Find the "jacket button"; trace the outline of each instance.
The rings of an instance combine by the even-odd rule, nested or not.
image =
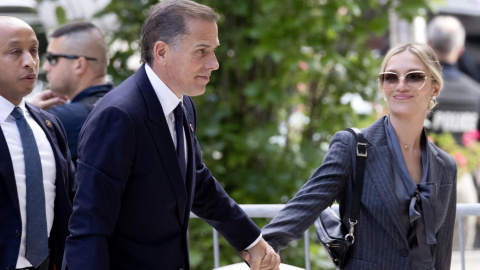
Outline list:
[[[12,270],[13,268],[8,266],[7,265],[6,270]]]
[[[16,238],[20,238],[21,236],[21,232],[18,230],[15,231],[15,236]]]
[[[184,268],[180,268],[177,270],[184,270]]]
[[[402,249],[401,248],[400,253],[403,257],[407,257],[409,254],[408,250],[404,249]]]

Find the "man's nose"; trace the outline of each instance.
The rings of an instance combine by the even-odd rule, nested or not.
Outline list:
[[[209,69],[214,70],[218,70],[219,68],[219,63],[217,59],[215,54],[213,53],[211,58],[206,62],[206,68]]]

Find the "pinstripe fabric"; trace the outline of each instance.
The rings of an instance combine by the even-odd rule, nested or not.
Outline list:
[[[355,228],[355,242],[351,249],[348,263],[345,269],[365,270],[406,269],[450,269],[451,251],[456,204],[456,165],[453,158],[429,142],[429,169],[428,182],[435,182],[437,186],[437,196],[430,201],[434,209],[437,244],[435,248],[435,265],[420,262],[410,250],[407,240],[405,229],[401,226],[399,212],[394,194],[393,171],[382,117],[370,126],[362,130],[368,143],[368,155],[365,167],[364,187],[362,195],[359,222]],[[316,169],[308,181],[278,215],[262,231],[263,237],[277,250],[285,248],[290,241],[301,238],[304,231],[312,225],[319,213],[336,200],[340,205],[340,212],[342,217],[348,216],[352,197],[354,150],[355,139],[349,132],[340,131],[333,136],[330,147],[321,166]],[[347,218],[343,218],[344,224],[348,222]]]

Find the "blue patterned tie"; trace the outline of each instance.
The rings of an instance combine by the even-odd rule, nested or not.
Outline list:
[[[186,179],[186,169],[185,150],[183,132],[183,114],[182,103],[180,102],[174,111],[175,119],[175,125],[177,144],[177,155],[181,171],[182,171],[183,180],[185,181]]]
[[[36,268],[48,257],[48,237],[46,220],[45,199],[41,161],[37,145],[33,133],[24,116],[23,112],[19,107],[15,107],[11,114],[16,120],[17,127],[19,131],[24,152],[26,183],[26,217],[27,221],[26,232],[26,250],[25,255],[28,261]]]

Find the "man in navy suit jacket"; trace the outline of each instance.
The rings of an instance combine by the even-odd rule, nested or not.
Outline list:
[[[220,232],[237,251],[248,250],[252,258],[249,262],[253,269],[279,269],[280,259],[262,238],[259,229],[226,193],[203,163],[199,144],[195,136],[196,128],[196,114],[194,105],[190,97],[203,94],[211,73],[219,67],[213,50],[219,45],[216,21],[217,16],[211,8],[188,0],[174,1],[167,0],[153,6],[142,28],[141,39],[142,66],[137,72],[108,94],[99,102],[88,118],[80,134],[78,154],[77,191],[74,201],[74,209],[69,225],[70,234],[66,244],[66,262],[69,269],[190,269],[189,261],[187,231],[190,211],[202,218]]]
[[[38,48],[39,44],[33,29],[22,20],[11,17],[0,17],[0,269],[51,269],[62,265],[65,242],[68,232],[67,225],[72,209],[68,195],[69,185],[73,179],[73,166],[71,162],[64,129],[56,117],[28,103],[23,98],[33,90],[37,77],[39,65]],[[25,122],[30,129],[30,140],[32,148],[23,147],[25,143],[20,122]],[[32,170],[27,161],[32,152],[38,153],[35,166],[38,170]],[[29,256],[36,247],[43,244],[42,255],[36,256]],[[44,212],[38,215],[38,222],[32,225],[31,221],[36,219],[28,213],[37,213]],[[42,203],[36,204],[30,198],[40,198]],[[13,111],[24,116],[18,118],[11,115]],[[33,185],[40,189],[32,189]]]

